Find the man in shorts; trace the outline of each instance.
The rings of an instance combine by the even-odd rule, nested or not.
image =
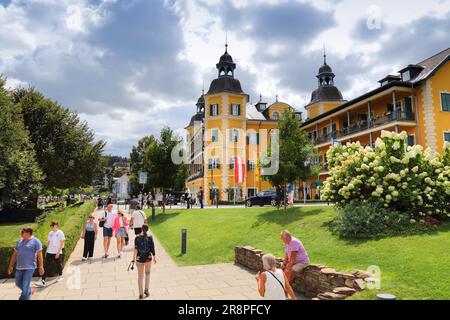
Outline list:
[[[293,236],[286,230],[281,233],[281,239],[285,245],[285,256],[281,268],[284,272],[290,283],[292,283],[294,276],[294,272],[299,272],[303,270],[309,264],[309,260],[308,255],[301,241]]]
[[[130,224],[130,228],[134,228],[135,234],[136,236],[141,234],[142,230],[142,226],[147,223],[147,219],[145,214],[141,209],[139,204],[137,205],[136,205],[135,209],[131,215]]]

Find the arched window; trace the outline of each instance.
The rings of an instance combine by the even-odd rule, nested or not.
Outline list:
[[[273,120],[279,120],[279,113],[277,112],[273,112],[272,117]]]

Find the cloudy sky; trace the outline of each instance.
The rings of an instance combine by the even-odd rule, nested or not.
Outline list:
[[[0,0],[0,73],[7,78],[7,85],[11,87],[31,85],[62,104],[78,112],[96,133],[97,138],[108,141],[106,150],[107,154],[128,155],[132,145],[145,135],[158,133],[163,125],[168,125],[184,136],[183,129],[195,111],[195,103],[200,94],[204,82],[206,91],[211,81],[217,74],[215,66],[224,50],[225,34],[228,33],[229,51],[238,66],[235,76],[240,79],[244,90],[256,101],[261,93],[267,102],[273,102],[277,91],[280,100],[288,102],[301,112],[317,84],[315,76],[323,61],[322,52],[325,44],[329,62],[336,75],[336,84],[348,100],[377,86],[376,81],[389,73],[395,73],[408,63],[416,63],[450,46],[450,0],[370,0],[250,0],[8,0]]]

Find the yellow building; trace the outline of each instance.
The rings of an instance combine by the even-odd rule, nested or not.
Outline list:
[[[201,186],[205,192],[206,203],[211,204],[214,192],[218,193],[219,200],[233,200],[236,195],[237,200],[257,194],[257,192],[271,188],[270,184],[260,179],[257,168],[259,156],[267,150],[271,130],[278,128],[278,121],[288,109],[293,109],[290,105],[277,101],[269,106],[261,100],[255,105],[249,104],[249,96],[243,91],[239,80],[234,77],[236,65],[225,47],[225,51],[216,66],[218,70],[218,77],[211,82],[208,92],[202,94],[197,103],[197,111],[186,128],[187,132],[189,171],[189,176],[186,183],[191,192],[197,193]],[[234,155],[239,155],[246,166],[246,177],[242,184],[236,186],[234,178]]]
[[[308,131],[311,138],[315,141],[323,171],[319,176],[307,180],[308,196],[315,199],[318,195],[315,180],[324,181],[328,174],[326,152],[334,142],[343,143],[359,141],[363,145],[373,145],[383,130],[400,132],[405,130],[408,134],[408,144],[419,144],[436,152],[442,153],[444,141],[450,141],[450,48],[416,64],[411,64],[399,71],[399,75],[389,75],[379,81],[381,86],[350,101],[344,101],[342,96],[333,83],[334,75],[331,68],[325,61],[319,72],[319,87],[312,95],[311,103],[306,106],[307,118],[301,127]]]

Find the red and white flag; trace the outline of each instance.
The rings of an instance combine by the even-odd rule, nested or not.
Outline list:
[[[239,156],[235,156],[234,159],[234,165],[235,183],[237,184],[242,183],[244,182],[246,167],[244,162],[243,164],[242,158]]]

